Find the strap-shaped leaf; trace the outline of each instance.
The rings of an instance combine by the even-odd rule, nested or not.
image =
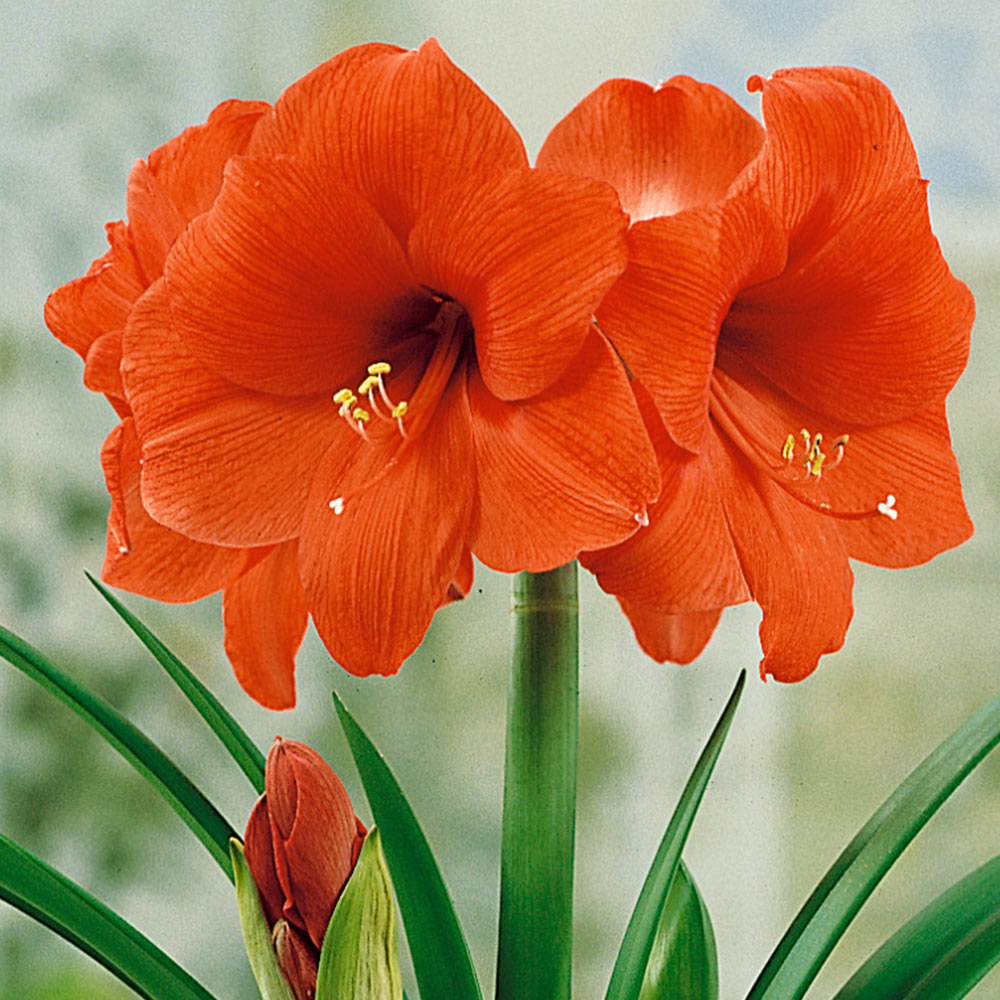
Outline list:
[[[897,1000],[954,1000],[965,995],[1000,959],[1000,856],[997,856],[941,894],[884,943],[858,970],[836,996],[834,1000],[883,1000],[889,996]]]
[[[679,996],[691,1000],[718,1000],[718,970],[715,938],[707,908],[686,865],[681,861],[676,872],[656,933],[640,993],[640,1000],[676,1000]]]
[[[687,782],[669,823],[640,894],[622,942],[606,995],[607,1000],[638,1000],[662,913],[680,861],[681,853],[706,787],[728,732],[744,685],[746,673],[741,671],[735,687],[718,721]]]
[[[150,739],[106,702],[73,680],[37,650],[4,627],[0,626],[0,654],[68,706],[90,725],[155,787],[203,844],[231,880],[233,876],[228,845],[235,832],[215,807]]]
[[[0,834],[0,897],[48,927],[89,955],[147,1000],[213,1000],[212,995],[135,928],[67,878]]]
[[[890,867],[931,816],[1000,739],[1000,695],[996,695],[945,740],[896,789],[846,847],[807,900],[774,951],[748,995],[748,1000],[800,1000],[843,932]]]
[[[246,733],[218,700],[171,651],[166,645],[106,588],[87,572],[88,579],[167,672],[223,744],[259,794],[264,792],[264,756]]]
[[[338,695],[334,693],[334,704],[364,786],[375,824],[380,830],[382,844],[396,894],[421,997],[431,1000],[481,1000],[481,992],[465,939],[436,862],[412,809],[384,759],[348,711]]]

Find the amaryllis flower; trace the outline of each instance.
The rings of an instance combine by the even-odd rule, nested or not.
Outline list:
[[[975,305],[967,288],[951,275],[928,223],[925,187],[903,119],[884,84],[855,69],[819,68],[780,71],[767,81],[753,77],[749,89],[763,92],[764,136],[749,116],[714,89],[681,78],[656,89],[614,80],[586,99],[551,133],[538,163],[607,180],[617,188],[633,221],[628,237],[630,264],[596,314],[633,376],[660,458],[663,492],[646,528],[624,543],[583,557],[605,589],[617,595],[645,650],[658,659],[690,660],[708,640],[722,607],[751,597],[763,608],[761,674],[792,682],[812,672],[820,655],[841,647],[852,613],[850,557],[887,567],[913,566],[966,539],[971,532],[948,434],[944,399],[965,366]]]
[[[300,593],[324,642],[343,667],[357,674],[393,672],[420,641],[435,610],[471,575],[471,552],[497,570],[545,570],[634,533],[660,489],[657,463],[625,373],[613,350],[591,321],[595,308],[626,265],[625,219],[614,190],[603,182],[529,168],[521,139],[497,107],[430,42],[413,52],[375,43],[341,53],[290,87],[256,125],[244,154],[230,158],[212,207],[187,225],[168,252],[163,274],[131,308],[123,336],[121,373],[141,459],[141,506],[159,523],[203,544],[283,553],[277,592],[289,600],[246,602],[241,615],[291,632]]]
[[[248,820],[244,848],[246,860],[259,892],[262,909],[269,925],[278,962],[297,1000],[311,1000],[315,991],[319,956],[333,909],[356,863],[367,830],[354,813],[349,798],[337,775],[315,751],[298,741],[275,739],[265,763],[265,793],[257,802]]]
[[[231,156],[244,152],[252,131],[269,104],[232,100],[215,109],[205,124],[190,128],[136,163],[127,182],[128,221],[107,224],[110,249],[92,264],[86,275],[58,288],[46,301],[45,320],[51,331],[85,360],[84,381],[87,387],[106,396],[122,420],[107,437],[100,456],[111,501],[102,578],[108,583],[152,598],[172,602],[192,601],[222,589],[227,649],[239,681],[261,703],[275,709],[294,705],[293,662],[307,622],[305,603],[297,577],[295,546],[224,547],[193,540],[152,520],[142,504],[140,486],[141,449],[120,374],[123,334],[135,303],[161,275],[168,251],[188,223],[211,206],[222,184],[223,169]]]

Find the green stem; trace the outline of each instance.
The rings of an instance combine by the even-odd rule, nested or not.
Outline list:
[[[496,1000],[569,1000],[571,984],[573,884],[578,708],[578,608],[576,563],[544,573],[519,573],[513,583],[514,645],[508,707],[501,859],[500,913]]]

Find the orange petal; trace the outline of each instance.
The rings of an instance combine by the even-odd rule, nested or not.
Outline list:
[[[417,218],[447,191],[484,171],[523,168],[529,164],[519,135],[500,110],[471,79],[454,66],[433,38],[411,52],[384,45],[365,45],[350,49],[326,62],[286,90],[255,135],[251,151],[300,153],[318,161],[323,172],[340,178],[370,201],[403,243]]]
[[[204,124],[187,128],[179,135],[152,151],[147,158],[148,166],[160,189],[185,223],[210,209],[222,185],[224,166],[230,158],[245,151],[259,120],[271,107],[265,102],[230,99],[221,103],[213,110]],[[135,224],[130,211],[130,221]]]
[[[548,570],[574,559],[581,550],[613,544],[636,531],[649,503],[659,494],[660,485],[655,456],[626,377],[606,340],[594,330],[566,373],[546,393],[523,403],[506,403],[491,394],[475,371],[468,378],[479,495],[470,544],[475,555],[492,568],[507,572]]]
[[[134,308],[125,334],[122,373],[141,443],[143,460],[142,485],[144,506],[156,520],[201,541],[249,548],[295,538],[315,464],[332,442],[351,436],[328,397],[292,398],[252,393],[209,372],[192,357],[172,329],[169,309],[162,281],[155,284]]]
[[[442,606],[465,598],[471,589],[474,578],[474,565],[471,551],[465,546],[451,582],[448,587]]]
[[[101,458],[108,490],[112,498],[102,579],[113,586],[154,599],[174,603],[197,600],[226,586],[245,563],[243,550],[196,542],[153,521],[143,507],[140,495],[139,446],[132,419],[126,419],[109,434],[102,449]]]
[[[842,225],[855,217],[859,210],[903,182],[916,185],[921,177],[917,160],[904,120],[887,87],[873,76],[848,67],[816,67],[780,70],[766,81],[753,76],[747,88],[763,92],[762,110],[767,134],[760,154],[736,187],[758,191],[775,211],[789,235],[795,255],[802,244],[821,245],[833,239]]]
[[[846,421],[880,423],[903,419],[944,398],[966,366],[975,304],[966,286],[952,276],[930,229],[924,185],[916,180],[879,193],[878,200],[858,205],[853,216],[799,248],[791,247],[785,273],[737,295],[719,338],[800,402]]]
[[[659,615],[675,612],[719,608],[751,599],[742,573],[725,516],[716,477],[727,470],[718,468],[711,455],[694,455],[674,445],[657,418],[650,398],[638,381],[632,385],[640,401],[658,458],[662,483],[661,498],[649,507],[649,523],[619,545],[581,555],[581,564],[596,575],[599,585],[607,592],[618,596],[623,605],[637,608],[636,615],[649,622],[650,645],[661,632],[655,625]],[[668,620],[664,622],[662,641],[671,634]],[[627,611],[638,632],[636,619]]]
[[[45,303],[44,318],[49,330],[63,343],[74,350],[84,359],[96,339],[110,331],[123,329],[132,305],[145,289],[146,283],[139,268],[130,234],[124,221],[105,226],[110,248],[103,256],[93,261],[86,275],[61,286],[51,293]]]
[[[691,452],[700,449],[707,414],[709,386],[720,328],[737,290],[774,276],[784,264],[785,242],[766,209],[752,197],[729,200],[714,208],[695,210],[636,224],[628,233],[629,265],[598,310],[598,320],[631,371],[648,388],[673,439]]]
[[[122,349],[122,330],[110,331],[97,337],[91,345],[86,355],[84,373],[84,385],[93,392],[103,393],[125,405],[125,394],[121,379],[120,368]]]
[[[228,164],[224,187],[211,211],[191,224],[175,245],[165,267],[175,328],[194,356],[212,371],[247,388],[293,396],[335,391],[345,385],[354,387],[365,377],[367,364],[380,358],[392,344],[430,320],[434,305],[413,278],[401,246],[372,207],[343,185],[342,179],[307,162],[288,157],[238,158]]]
[[[227,586],[223,595],[223,617],[225,629],[225,650],[241,687],[257,702],[267,708],[276,710],[292,708],[296,703],[294,677],[295,656],[301,644],[308,621],[308,611],[298,571],[297,544],[294,540],[274,547],[269,554],[240,575]]]
[[[352,857],[358,833],[356,819],[347,793],[336,774],[317,753],[306,745],[278,737],[268,754],[265,772],[266,799],[270,821],[277,875],[286,899],[285,916],[290,909],[301,917],[315,946],[320,948],[334,906],[353,867]]]
[[[523,399],[545,390],[566,368],[586,338],[593,312],[627,261],[623,237],[627,224],[613,191],[604,184],[545,171],[524,170],[495,176],[487,186],[467,187],[438,202],[419,219],[410,236],[408,254],[420,281],[429,287],[458,301],[468,312],[474,326],[478,365],[488,389],[501,399]]]
[[[821,655],[840,649],[853,613],[852,598],[853,577],[841,537],[834,521],[807,509],[738,454],[731,453],[720,443],[714,443],[709,452],[721,469],[728,465],[730,473],[720,477],[726,514],[743,571],[754,598],[764,613],[759,632],[764,655],[760,668],[762,678],[770,674],[780,681],[799,681],[814,670]]]
[[[900,515],[894,520],[880,517],[864,521],[842,522],[839,526],[849,554],[853,557],[872,564],[894,568],[917,565],[967,540],[974,531],[964,504],[958,468],[951,447],[945,408],[942,403],[901,423],[867,429],[852,436],[848,445],[850,464],[845,466],[844,503],[852,502],[848,497],[855,483],[862,482],[870,489],[872,483],[880,483],[898,500],[895,505]]]
[[[318,632],[333,657],[348,671],[357,675],[394,673],[420,641],[453,580],[467,537],[473,502],[475,458],[469,432],[465,380],[460,371],[454,374],[426,430],[397,457],[380,444],[362,445],[352,454],[333,446],[319,465],[307,504],[300,537],[300,566],[309,608]],[[339,515],[330,506],[338,497],[347,498]]]
[[[244,838],[244,849],[245,857],[257,888],[269,927],[273,926],[281,916],[284,901],[284,895],[276,873],[272,835],[266,795],[258,799],[249,817]]]
[[[720,89],[682,75],[653,87],[634,80],[614,79],[602,84],[575,107],[550,133],[538,155],[538,166],[603,180],[617,189],[624,208],[634,222],[708,204],[721,199],[736,176],[760,149],[764,133],[758,122]]]
[[[683,664],[690,663],[700,655],[711,637],[721,615],[721,610],[694,611],[677,613],[663,610],[656,607],[632,602],[619,598],[620,605],[631,623],[637,639],[644,652],[656,661]]]

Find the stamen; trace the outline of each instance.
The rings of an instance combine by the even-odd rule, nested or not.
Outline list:
[[[386,421],[395,421],[401,437],[388,460],[372,478],[346,495],[328,501],[328,507],[339,515],[349,500],[383,479],[399,462],[404,452],[426,429],[459,361],[465,344],[472,331],[465,310],[456,302],[444,301],[434,321],[424,329],[438,334],[433,349],[411,400],[394,403],[385,390],[383,377],[391,372],[389,362],[374,362],[367,367],[368,375],[358,387],[358,394],[368,400],[370,408],[355,406],[359,399],[350,389],[342,389],[335,394],[334,401],[340,404],[340,415],[345,417],[353,430],[367,441],[372,440],[379,447],[387,441],[373,432],[371,439],[364,428],[374,416]],[[407,431],[402,419],[412,407],[414,412]],[[376,386],[385,408],[375,399]]]
[[[839,510],[815,494],[816,486],[824,472],[829,473],[843,461],[850,435],[844,434],[833,440],[832,455],[823,450],[823,436],[820,432],[814,435],[803,427],[798,434],[806,448],[804,458],[797,468],[793,466],[796,435],[788,434],[779,450],[783,465],[776,465],[775,451],[760,439],[753,426],[740,419],[738,407],[727,391],[727,387],[713,378],[709,402],[711,417],[719,428],[746,459],[765,475],[806,507],[825,515],[847,520],[867,519],[883,515],[895,521],[898,516],[894,496],[890,493],[884,502],[866,510],[854,511]]]

